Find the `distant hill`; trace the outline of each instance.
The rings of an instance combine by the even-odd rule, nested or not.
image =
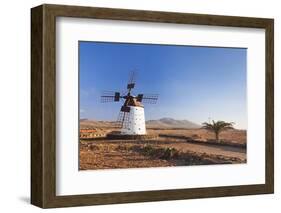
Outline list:
[[[172,128],[182,128],[191,129],[200,128],[201,126],[197,124],[187,120],[178,120],[171,118],[162,118],[158,120],[150,120],[146,121],[146,124],[147,128]],[[113,125],[114,125],[115,122],[113,121],[103,121],[89,120],[85,118],[81,119],[80,120],[80,127],[83,128],[91,128],[95,127],[96,128],[109,127]]]
[[[109,127],[114,125],[114,122],[108,121],[100,121],[85,119],[80,119],[80,128],[100,128]]]
[[[189,129],[200,128],[201,126],[197,124],[187,120],[178,120],[171,118],[162,118],[158,120],[150,120],[146,121],[146,124],[148,128],[185,128]]]

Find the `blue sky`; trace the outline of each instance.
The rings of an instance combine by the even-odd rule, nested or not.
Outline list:
[[[118,116],[122,102],[104,103],[100,103],[100,96],[103,90],[120,91],[125,91],[130,71],[137,70],[137,78],[134,93],[155,93],[160,95],[157,104],[153,105],[145,104],[145,112],[146,120],[157,119],[164,117],[170,117],[176,119],[186,119],[194,122],[200,124],[211,119],[235,122],[235,128],[247,129],[246,76],[246,59],[247,49],[241,48],[227,48],[188,46],[115,43],[93,42],[79,41],[79,68],[80,90],[80,118],[85,118],[99,120],[116,120]]]

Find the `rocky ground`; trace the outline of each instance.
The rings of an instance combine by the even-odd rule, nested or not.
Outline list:
[[[126,168],[159,167],[174,166],[202,165],[217,164],[223,164],[246,163],[246,149],[244,148],[221,145],[205,145],[190,143],[185,140],[174,140],[163,138],[145,141],[123,140],[80,140],[80,170],[99,169]]]
[[[226,131],[221,133],[219,142],[214,140],[215,138],[213,133],[200,128],[187,129],[189,128],[182,128],[182,125],[192,125],[187,121],[177,121],[169,119],[152,121],[147,125],[147,134],[156,136],[156,138],[144,140],[120,140],[105,138],[110,134],[119,130],[112,122],[104,122],[86,120],[80,122],[80,128],[85,129],[86,133],[80,134],[80,170],[102,169],[125,168],[160,167],[173,166],[203,165],[214,164],[223,164],[246,163],[247,159],[246,154],[246,130],[237,130],[237,129]],[[178,128],[173,128],[176,122]]]

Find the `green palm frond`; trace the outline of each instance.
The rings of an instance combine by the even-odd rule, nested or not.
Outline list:
[[[215,133],[217,141],[219,138],[219,133],[226,130],[233,129],[234,129],[233,124],[234,126],[234,122],[217,121],[212,120],[212,122],[208,123],[206,122],[202,123],[202,128],[213,132]]]

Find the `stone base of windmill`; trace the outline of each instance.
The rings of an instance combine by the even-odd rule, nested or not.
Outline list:
[[[146,140],[157,139],[158,137],[158,135],[150,135],[152,134],[146,135],[148,134],[142,135],[134,135],[122,134],[119,132],[112,132],[107,134],[106,138],[112,140]]]

